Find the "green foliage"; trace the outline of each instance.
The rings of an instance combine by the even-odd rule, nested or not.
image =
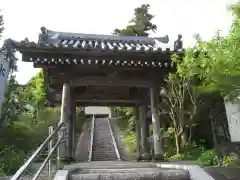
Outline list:
[[[239,50],[240,46],[239,42],[240,38],[240,27],[239,22],[240,18],[239,14],[240,10],[239,2],[230,8],[233,14],[234,19],[229,33],[226,37],[221,36],[220,31],[217,31],[216,35],[209,41],[198,41],[196,47],[195,51],[188,49],[185,57],[182,66],[178,68],[178,72],[183,75],[195,75],[199,80],[199,87],[202,91],[213,92],[221,92],[222,96],[226,96],[230,99],[234,98],[239,95],[240,79],[240,55]]]
[[[136,151],[136,135],[134,131],[130,130],[129,129],[129,122],[127,118],[125,117],[123,117],[118,120],[118,125],[120,129],[121,133],[121,135],[123,138],[123,140],[128,149],[130,154],[131,154],[133,159],[134,159],[134,158]]]
[[[5,151],[4,152],[1,157],[1,161],[0,165],[2,170],[3,173],[4,171],[4,174],[10,174],[15,173],[18,169],[24,162],[25,155],[24,151],[13,148],[10,148]]]
[[[149,13],[150,5],[148,4],[144,4],[139,7],[135,8],[134,13],[134,17],[129,21],[129,25],[127,25],[127,27],[123,29],[115,29],[113,34],[117,35],[136,36],[149,36],[149,31],[153,31],[154,33],[157,29],[157,26],[151,22],[154,17],[155,16]]]
[[[213,150],[207,150],[201,154],[199,158],[198,159],[198,160],[201,164],[205,166],[208,165],[208,166],[211,165],[215,165],[219,164],[219,162],[217,154],[215,149],[211,149]]]
[[[1,41],[2,34],[4,30],[4,21],[3,16],[4,15],[0,14],[0,39]],[[0,12],[1,14],[1,9]]]
[[[27,85],[23,88],[25,98],[29,104],[31,104],[34,108],[34,116],[37,116],[38,111],[43,107],[47,100],[47,92],[46,87],[44,83],[44,79],[43,70],[41,70],[37,75],[30,79],[30,80]]]
[[[15,76],[10,75],[5,93],[4,100],[2,106],[0,121],[0,126],[10,124],[8,123],[12,123],[8,120],[16,121],[18,119],[18,115],[23,111],[24,104],[24,100],[21,98],[23,97],[21,91],[19,91],[19,86],[15,79]]]
[[[43,141],[48,135],[48,127],[51,125],[56,127],[59,121],[60,115],[60,107],[53,108],[49,108],[44,106],[46,99],[46,90],[44,84],[43,76],[43,72],[41,71],[34,77],[24,86],[19,85],[15,80],[15,76],[10,76],[6,92],[2,111],[3,115],[1,119],[0,134],[0,156],[0,173],[5,174],[11,174],[15,172],[23,163],[25,158],[37,148]],[[80,130],[84,120],[84,114],[82,109],[77,109],[77,129]]]
[[[34,118],[34,117],[24,113],[19,115],[18,120],[14,122],[7,126],[2,127],[0,130],[0,151],[3,153],[0,153],[0,167],[6,174],[10,174],[15,172],[23,163],[28,154],[35,150],[37,146],[39,146],[48,135],[48,126],[52,125],[56,126],[59,119],[59,108],[52,109],[50,108],[44,108],[39,111],[38,117]]]
[[[223,156],[222,163],[221,162],[222,166],[231,166],[234,162],[235,158],[234,160],[234,156],[225,156],[224,158]]]

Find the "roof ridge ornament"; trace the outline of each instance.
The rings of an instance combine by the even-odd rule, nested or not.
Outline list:
[[[182,36],[180,33],[178,36],[178,38],[175,42],[174,40],[174,51],[178,51],[183,49],[183,45]]]
[[[39,28],[41,29],[41,33],[39,34],[39,38],[38,43],[44,45],[54,44],[60,41],[59,38],[61,34],[59,32],[55,32],[47,29],[47,28],[43,26],[44,27]]]
[[[165,44],[169,43],[169,37],[170,36],[166,35],[162,37],[153,37],[155,41],[156,40],[160,42]]]
[[[48,42],[48,32],[47,34],[48,30],[47,28],[43,26],[43,27],[40,28],[41,32],[39,35],[38,43],[41,44],[47,44]]]

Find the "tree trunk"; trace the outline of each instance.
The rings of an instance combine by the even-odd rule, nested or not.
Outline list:
[[[179,136],[177,131],[175,127],[174,129],[175,142],[176,148],[176,154],[178,155],[180,152],[180,147]]]
[[[216,131],[214,120],[214,118],[212,114],[210,116],[211,127],[213,139],[214,148],[217,148],[218,144],[217,140]]]
[[[187,128],[184,128],[183,126],[183,131],[180,136],[181,142],[181,146],[183,147],[187,145],[188,143],[188,137]]]

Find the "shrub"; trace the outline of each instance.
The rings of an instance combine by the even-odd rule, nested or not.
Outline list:
[[[203,165],[207,166],[212,165],[217,165],[219,164],[219,160],[215,149],[210,149],[212,150],[207,150],[201,154],[199,158],[198,157],[198,162]]]
[[[16,149],[17,148],[9,148],[1,154],[0,161],[1,161],[0,164],[1,169],[0,172],[2,174],[11,174],[17,171],[20,166],[24,163],[25,154],[24,151]]]

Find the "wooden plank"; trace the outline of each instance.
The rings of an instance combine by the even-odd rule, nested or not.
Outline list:
[[[72,58],[70,59],[77,58],[96,59],[100,60],[105,59],[132,60],[134,59],[137,60],[161,59],[171,60],[172,53],[176,53],[180,55],[185,54],[182,52],[164,51],[150,52],[132,51],[134,52],[120,51],[108,51],[94,50],[88,51],[83,49],[81,50],[73,48],[68,49],[58,48],[41,47],[39,48],[31,48],[25,47],[27,48],[19,48],[19,50],[25,57],[25,53],[28,57],[45,57],[43,56],[50,58]],[[22,60],[25,61],[30,61],[30,58],[26,58]]]

